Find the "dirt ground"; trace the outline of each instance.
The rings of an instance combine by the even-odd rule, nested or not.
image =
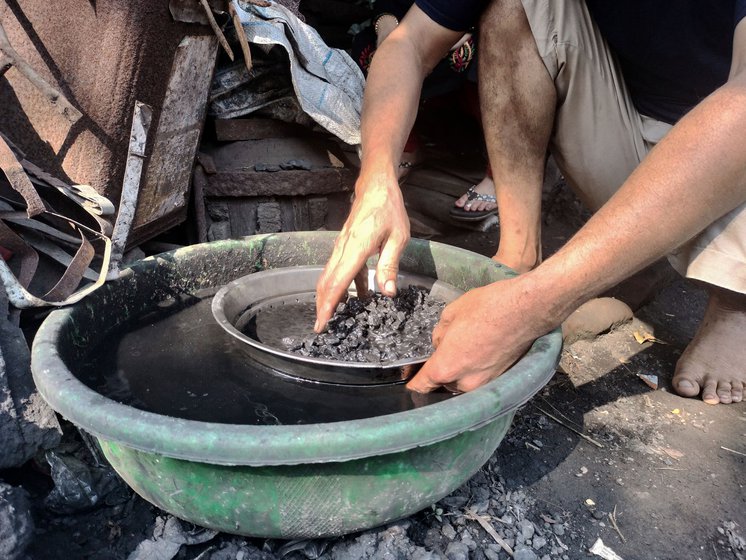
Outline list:
[[[469,483],[429,509],[385,527],[341,538],[295,542],[243,538],[208,532],[180,523],[130,492],[113,492],[96,508],[74,513],[54,513],[43,502],[53,486],[41,463],[0,473],[3,481],[24,487],[30,493],[35,531],[26,557],[33,560],[178,558],[206,560],[235,559],[353,559],[357,558],[478,560],[510,557],[501,543],[510,547],[516,560],[592,558],[589,549],[599,538],[623,559],[680,559],[743,560],[746,556],[746,404],[709,406],[696,399],[683,399],[673,394],[670,385],[674,364],[694,332],[704,308],[704,292],[681,278],[668,284],[637,312],[633,321],[595,339],[578,341],[563,350],[559,371],[536,397],[518,411],[511,429],[490,461]],[[584,217],[570,195],[564,194],[546,211],[544,229],[545,254],[552,252],[572,234]],[[496,251],[498,232],[471,232],[452,229],[438,239],[490,256]],[[154,551],[164,540],[168,524],[179,536],[168,554],[159,556]],[[639,379],[641,374],[658,376],[660,386],[656,391]],[[83,449],[75,432],[68,426],[68,449]],[[634,333],[653,335],[655,339],[639,343]],[[150,552],[143,548],[143,541],[152,542]]]

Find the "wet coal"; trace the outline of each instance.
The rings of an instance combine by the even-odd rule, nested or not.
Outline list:
[[[303,356],[349,362],[388,363],[406,359],[428,357],[433,351],[431,336],[446,303],[432,297],[427,289],[415,286],[410,286],[403,289],[393,298],[377,293],[370,292],[366,298],[351,296],[345,303],[340,305],[328,324],[325,332],[304,337],[287,336],[281,340],[286,349]]]

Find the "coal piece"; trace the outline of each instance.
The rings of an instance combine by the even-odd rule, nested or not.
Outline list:
[[[342,361],[374,363],[387,363],[405,359],[425,357],[433,353],[431,334],[446,304],[431,297],[425,288],[411,286],[402,290],[393,298],[370,292],[367,298],[350,297],[345,304],[340,305],[328,323],[326,332],[302,339],[283,339],[287,350],[306,356]]]

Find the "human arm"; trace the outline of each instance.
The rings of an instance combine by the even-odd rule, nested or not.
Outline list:
[[[445,384],[460,390],[471,390],[497,376],[515,361],[536,337],[557,326],[581,304],[691,239],[718,218],[746,202],[746,83],[746,19],[736,27],[731,71],[728,81],[685,116],[651,152],[620,189],[562,249],[534,270],[517,278],[493,284],[467,294],[447,307],[433,335],[437,350],[408,386],[416,391],[428,391]]]
[[[351,282],[371,255],[380,254],[376,278],[383,294],[392,295],[396,292],[395,284],[399,257],[409,238],[409,223],[397,179],[396,172],[406,139],[415,119],[423,80],[461,34],[437,24],[415,5],[377,50],[371,64],[364,97],[361,129],[362,143],[361,171],[355,186],[355,199],[349,216],[340,233],[331,256],[317,285],[317,319],[315,331],[322,330]]]

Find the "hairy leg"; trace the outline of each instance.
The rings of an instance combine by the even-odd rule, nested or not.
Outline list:
[[[556,102],[556,90],[539,54],[521,2],[517,0],[494,0],[485,13],[480,24],[479,69],[480,100],[485,138],[494,181],[500,222],[500,240],[495,259],[521,272],[534,268],[541,260],[541,192],[548,144],[553,124]]]
[[[743,391],[746,384],[746,348],[743,343],[743,334],[746,330],[746,295],[713,286],[708,289],[710,295],[705,315],[694,338],[678,361],[672,387],[682,396],[695,397],[701,392],[703,400],[709,404],[740,402],[743,398]]]

